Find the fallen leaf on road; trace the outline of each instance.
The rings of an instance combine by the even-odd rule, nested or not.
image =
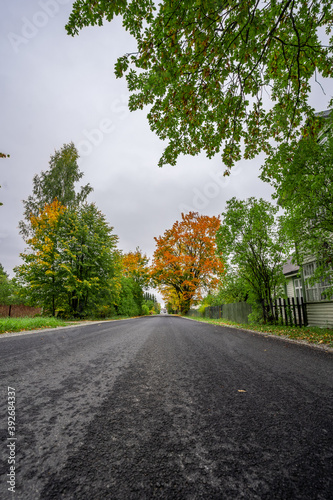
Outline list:
[[[244,390],[238,390],[238,392],[247,392]]]

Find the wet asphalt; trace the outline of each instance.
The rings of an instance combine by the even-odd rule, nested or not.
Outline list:
[[[0,369],[1,391],[0,420],[1,453],[0,499],[32,499],[206,499],[329,500],[333,498],[333,353],[250,332],[206,324],[171,316],[158,316],[111,322],[105,322],[29,334],[0,337]],[[8,490],[10,449],[8,443],[7,413],[8,386],[15,390],[15,494]]]

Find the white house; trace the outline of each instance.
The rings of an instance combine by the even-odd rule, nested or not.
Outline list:
[[[302,298],[306,304],[307,316],[309,326],[316,326],[333,328],[333,297],[327,299],[324,293],[331,285],[326,279],[313,285],[308,284],[308,279],[313,275],[316,265],[316,261],[310,261],[304,264],[301,271],[299,266],[295,265],[290,260],[283,267],[283,272],[286,278],[286,295],[290,298],[295,297]]]

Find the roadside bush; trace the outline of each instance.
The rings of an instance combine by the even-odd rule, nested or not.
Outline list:
[[[148,306],[145,302],[142,306],[142,314],[145,315],[149,315],[150,313],[150,311]]]

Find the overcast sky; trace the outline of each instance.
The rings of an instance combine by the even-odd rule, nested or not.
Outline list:
[[[133,250],[138,246],[151,258],[155,247],[154,236],[162,235],[185,212],[192,210],[208,215],[219,215],[224,210],[226,201],[234,196],[241,199],[252,196],[270,199],[272,189],[257,178],[264,157],[239,163],[229,178],[223,178],[224,167],[219,157],[209,160],[204,156],[180,158],[176,167],[166,166],[158,169],[157,163],[165,146],[149,129],[145,111],[128,112],[127,105],[128,94],[125,80],[117,80],[114,75],[114,66],[117,56],[135,49],[135,41],[122,29],[120,19],[101,27],[85,28],[74,38],[67,35],[64,28],[72,7],[72,0],[2,0],[0,21],[1,37],[1,80],[1,122],[0,151],[11,154],[10,159],[0,159],[0,200],[4,203],[0,210],[0,262],[12,277],[12,268],[21,263],[19,255],[24,249],[25,245],[18,231],[18,221],[23,217],[23,201],[32,191],[32,179],[35,174],[47,169],[50,156],[64,144],[73,141],[81,155],[79,162],[80,168],[84,173],[82,184],[90,183],[95,190],[89,197],[105,215],[119,237],[119,248],[126,252]],[[326,97],[317,84],[314,88],[311,103],[317,111],[325,110],[333,91],[332,81],[325,83]]]

